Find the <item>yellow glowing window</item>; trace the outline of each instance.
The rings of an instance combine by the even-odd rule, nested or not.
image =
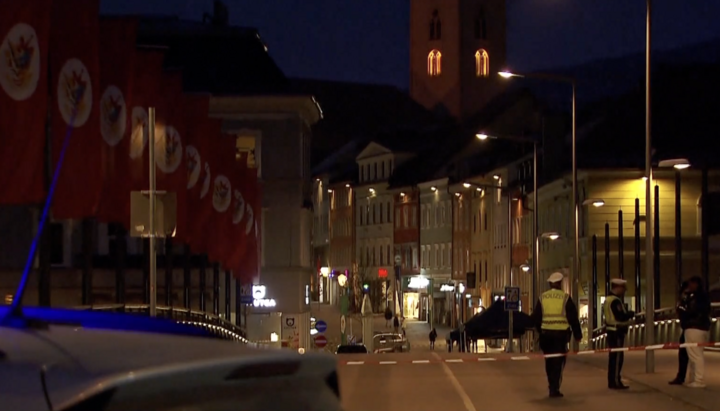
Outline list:
[[[431,50],[428,56],[428,75],[433,77],[441,75],[441,53],[437,50]]]
[[[489,56],[486,50],[481,49],[476,52],[475,56],[476,64],[476,77],[488,77],[490,69],[489,68]]]

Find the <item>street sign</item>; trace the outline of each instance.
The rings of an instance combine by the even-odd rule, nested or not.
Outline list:
[[[520,287],[505,287],[505,292],[504,307],[506,311],[519,311],[520,301]]]
[[[317,335],[314,339],[315,344],[317,348],[322,348],[326,346],[328,342],[327,338],[323,335]]]
[[[318,320],[315,325],[315,329],[320,333],[324,333],[326,331],[327,327],[326,321]]]

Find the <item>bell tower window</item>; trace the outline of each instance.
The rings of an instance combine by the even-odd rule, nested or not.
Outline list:
[[[490,72],[489,63],[489,56],[486,50],[480,49],[475,53],[476,69],[476,77],[488,77]]]
[[[487,40],[487,30],[486,17],[484,8],[481,8],[475,21],[474,32],[475,30],[475,38],[481,40]]]
[[[441,60],[442,56],[439,50],[434,50],[429,51],[431,52],[428,55],[428,75],[432,77],[438,77],[441,73]]]
[[[430,23],[430,28],[429,32],[430,36],[430,40],[441,40],[441,22],[439,16],[438,10],[433,10],[432,17]]]

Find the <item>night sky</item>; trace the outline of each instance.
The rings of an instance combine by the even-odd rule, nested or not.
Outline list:
[[[408,88],[408,33],[410,1],[426,0],[224,0],[229,8],[231,24],[257,28],[276,62],[288,76],[369,83],[383,83]],[[643,51],[645,43],[645,0],[508,0],[508,45],[509,67],[521,71],[567,66],[587,61]],[[720,2],[712,0],[654,0],[654,48],[666,49],[720,37]],[[212,12],[212,0],[102,0],[102,12],[107,13],[146,13],[178,15],[187,19],[200,19],[203,12]]]

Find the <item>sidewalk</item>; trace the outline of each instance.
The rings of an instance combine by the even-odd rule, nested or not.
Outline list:
[[[677,351],[672,349],[667,351],[659,351],[655,353],[655,373],[651,374],[645,373],[645,352],[635,352],[625,353],[625,358],[623,370],[623,377],[629,380],[631,388],[628,392],[633,392],[633,386],[642,385],[657,390],[674,399],[683,402],[708,410],[718,409],[718,400],[720,400],[720,353],[705,351],[705,382],[708,388],[700,389],[693,389],[680,386],[672,386],[667,383],[674,378],[677,372]],[[571,361],[577,361],[603,370],[607,369],[608,354],[598,354],[589,356],[573,357]]]

